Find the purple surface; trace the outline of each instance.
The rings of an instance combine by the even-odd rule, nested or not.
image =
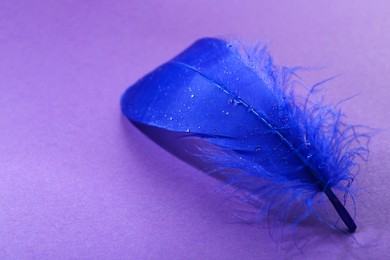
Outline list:
[[[390,257],[388,175],[390,171],[389,146],[390,18],[388,1],[277,1],[198,1],[38,1],[18,1],[5,0],[0,2],[0,203],[0,259],[42,258],[217,259],[258,259],[286,258],[361,259]],[[220,184],[161,149],[128,123],[120,113],[119,98],[127,86],[186,47],[195,40],[205,36],[239,37],[252,41],[263,40],[268,43],[277,63],[287,65],[328,66],[326,70],[302,74],[308,84],[330,75],[342,73],[341,77],[330,83],[327,93],[330,98],[339,99],[361,93],[343,106],[349,117],[349,121],[385,129],[372,140],[369,164],[361,169],[357,185],[363,188],[357,199],[357,231],[354,238],[320,229],[315,225],[303,225],[295,236],[304,256],[288,235],[276,242],[272,241],[265,226],[246,225],[234,216],[239,210],[248,208],[234,200],[226,200],[227,194],[215,191]]]

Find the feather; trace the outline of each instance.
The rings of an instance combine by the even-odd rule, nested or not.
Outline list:
[[[323,220],[313,209],[314,199],[325,194],[350,232],[354,232],[356,228],[354,220],[334,192],[336,190],[351,194],[350,187],[358,168],[357,157],[365,158],[368,149],[362,141],[367,135],[357,133],[356,128],[343,122],[343,115],[340,110],[325,105],[323,100],[316,98],[318,87],[326,81],[320,82],[309,89],[306,96],[296,95],[296,73],[299,68],[286,68],[275,65],[266,48],[248,48],[238,42],[230,42],[213,38],[205,38],[197,41],[180,54],[142,78],[127,90],[122,97],[121,102],[122,111],[129,120],[139,126],[155,128],[154,138],[168,132],[183,135],[196,141],[197,152],[193,152],[192,157],[202,159],[207,167],[207,172],[223,180],[238,189],[246,192],[260,202],[258,206],[266,210],[276,210],[282,215],[293,215],[297,224],[312,214]],[[305,205],[302,213],[295,210],[297,204]]]

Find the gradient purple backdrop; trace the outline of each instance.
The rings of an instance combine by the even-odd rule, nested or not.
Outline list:
[[[186,1],[174,0],[148,1],[143,0],[123,1],[24,1],[2,0],[0,7],[0,259],[56,259],[61,258],[126,259],[279,259],[287,258],[334,259],[383,259],[390,257],[389,194],[389,149],[390,16],[390,4],[386,1],[268,1],[217,0]],[[323,70],[302,75],[308,84],[336,74],[343,74],[327,86],[328,97],[338,99],[361,94],[343,105],[350,121],[384,129],[371,143],[371,153],[368,165],[362,168],[357,185],[365,189],[359,193],[357,204],[357,231],[354,238],[322,230],[310,225],[303,225],[300,230],[303,237],[298,239],[302,254],[287,235],[287,240],[273,242],[266,227],[247,225],[233,217],[243,206],[234,200],[226,200],[226,194],[215,192],[218,183],[159,148],[125,120],[120,111],[119,98],[125,89],[145,74],[184,49],[195,40],[205,36],[221,36],[267,42],[277,63],[287,65],[328,66]]]

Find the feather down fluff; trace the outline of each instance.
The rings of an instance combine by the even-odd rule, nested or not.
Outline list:
[[[130,87],[123,96],[121,102],[122,110],[128,119],[135,123],[183,134],[189,137],[203,141],[205,145],[198,145],[198,151],[194,156],[200,157],[207,162],[207,172],[222,179],[238,189],[247,191],[264,212],[277,211],[282,216],[293,215],[296,225],[312,213],[321,220],[322,218],[313,208],[319,194],[326,194],[350,232],[354,232],[356,228],[354,221],[332,190],[338,190],[350,194],[350,187],[358,168],[357,157],[365,159],[368,152],[366,144],[367,135],[357,133],[357,126],[352,126],[343,122],[343,115],[340,110],[326,104],[315,95],[322,82],[315,85],[303,97],[295,93],[297,68],[280,67],[274,64],[266,48],[248,48],[238,42],[230,43],[219,39],[205,38],[199,40],[179,55],[150,73]],[[296,211],[293,206],[299,204],[305,207],[304,211]]]

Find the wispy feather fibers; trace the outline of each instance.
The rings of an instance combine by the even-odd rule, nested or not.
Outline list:
[[[147,75],[137,82],[126,91],[121,100],[122,111],[128,119],[138,125],[144,125],[171,132],[182,133],[188,137],[203,141],[203,145],[198,145],[198,152],[194,155],[208,162],[207,172],[220,178],[240,190],[244,190],[259,202],[258,206],[267,211],[278,211],[282,215],[289,215],[295,217],[295,223],[299,223],[311,214],[322,220],[314,209],[313,204],[318,194],[326,194],[350,232],[355,232],[356,226],[353,219],[332,190],[339,190],[348,194],[357,169],[357,157],[365,158],[368,151],[364,140],[367,136],[356,132],[357,127],[344,123],[341,111],[326,105],[321,100],[317,100],[315,93],[321,82],[308,90],[307,96],[302,97],[294,92],[296,81],[292,80],[299,69],[280,67],[275,64],[265,48],[247,48],[236,42],[230,43],[219,39],[205,38],[197,41],[183,52]],[[304,205],[305,209],[302,213],[294,210],[294,205]]]

